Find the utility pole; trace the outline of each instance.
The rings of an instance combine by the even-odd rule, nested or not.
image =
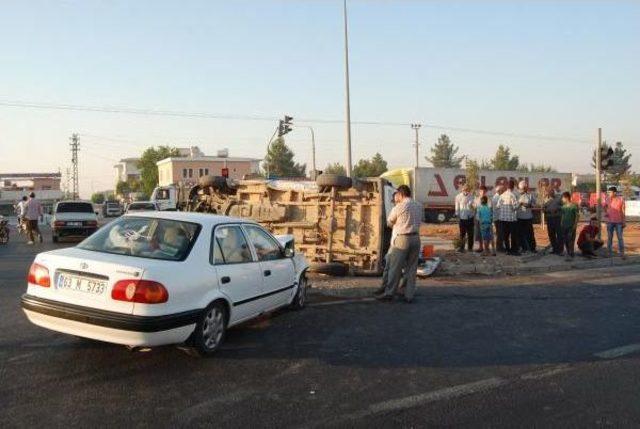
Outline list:
[[[347,6],[347,0],[343,0],[344,33],[344,44],[345,66],[346,110],[346,145],[347,153],[345,169],[348,177],[352,177],[352,162],[351,139],[351,127],[350,104],[349,65],[348,40],[348,29]]]
[[[412,122],[411,127],[415,132],[415,145],[414,143],[415,149],[415,168],[419,168],[419,131],[422,126],[422,124],[418,123],[413,123]]]
[[[79,199],[79,188],[78,165],[78,153],[80,144],[79,143],[79,138],[77,133],[73,133],[70,139],[71,140],[72,164],[72,183],[73,188],[72,199],[75,200]]]
[[[69,198],[70,180],[70,170],[67,166],[66,171],[65,177],[64,194],[64,198],[67,199]]]
[[[602,236],[601,231],[602,214],[601,187],[601,180],[602,158],[602,129],[598,127],[598,136],[596,152],[596,183],[597,205],[596,210],[598,225],[598,239],[601,239]]]

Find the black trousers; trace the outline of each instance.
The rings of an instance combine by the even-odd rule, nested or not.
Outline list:
[[[518,231],[519,245],[523,251],[536,251],[536,246],[535,237],[533,227],[533,219],[518,219]]]
[[[568,256],[574,257],[575,252],[575,248],[576,230],[573,226],[569,228],[561,228],[562,244],[562,251],[566,250]]]
[[[470,219],[460,219],[459,223],[460,237],[460,249],[464,251],[465,243],[465,239],[469,250],[473,250],[474,238],[474,218]]]
[[[494,223],[496,232],[496,250],[499,251],[505,251],[504,237],[504,233],[503,222],[499,221],[495,221]]]
[[[549,241],[552,247],[554,253],[558,254],[562,252],[562,240],[560,228],[560,224],[561,220],[560,216],[554,216],[552,217],[546,217],[545,221],[546,221],[547,230]]]
[[[519,251],[518,234],[518,225],[517,221],[507,222],[509,221],[503,221],[503,229],[505,250],[511,253],[515,253]]]

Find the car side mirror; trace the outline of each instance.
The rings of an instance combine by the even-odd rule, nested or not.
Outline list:
[[[285,257],[288,258],[293,258],[295,254],[295,250],[294,249],[290,247],[286,247],[283,252]]]

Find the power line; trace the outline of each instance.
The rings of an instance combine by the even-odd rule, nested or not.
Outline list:
[[[0,101],[0,106],[21,108],[44,109],[62,110],[105,113],[118,113],[151,116],[161,116],[208,119],[252,121],[278,121],[277,117],[253,115],[226,115],[203,112],[191,112],[156,109],[146,109],[126,107],[120,107],[77,105],[19,101]],[[591,140],[572,137],[554,136],[518,133],[507,131],[488,130],[442,125],[430,124],[426,121],[422,121],[424,127],[428,128],[486,135],[538,140],[545,140],[563,142],[591,143]],[[355,125],[388,126],[406,127],[412,125],[408,122],[366,121],[351,121]],[[298,123],[335,124],[344,124],[344,120],[337,119],[305,118],[300,118]]]

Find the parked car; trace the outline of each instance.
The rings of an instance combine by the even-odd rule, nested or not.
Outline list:
[[[218,349],[224,338],[227,328],[282,307],[304,308],[306,298],[306,272],[308,265],[303,255],[294,253],[293,236],[275,237],[258,224],[247,220],[200,213],[158,212],[143,214],[127,214],[105,226],[77,246],[38,254],[29,270],[27,292],[22,298],[22,307],[32,323],[59,332],[134,347],[184,343],[198,355],[209,355]]]
[[[119,202],[112,201],[108,201],[104,203],[103,210],[103,216],[106,217],[117,217],[122,215],[123,211],[122,207]]]
[[[137,211],[158,211],[159,209],[156,203],[149,201],[136,201],[131,203],[127,206],[126,213]]]
[[[53,242],[58,242],[60,238],[78,238],[83,239],[94,233],[98,228],[97,216],[94,211],[92,203],[88,201],[82,201],[74,200],[72,201],[62,201],[57,203],[54,207],[51,222]]]

